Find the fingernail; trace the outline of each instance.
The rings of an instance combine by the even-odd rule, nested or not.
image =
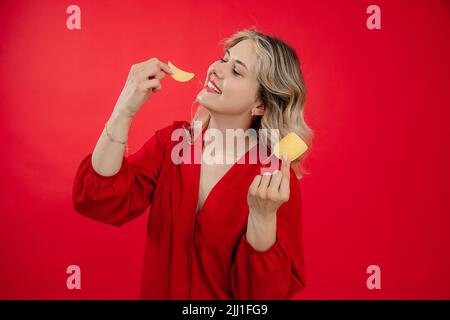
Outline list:
[[[272,175],[274,175],[280,172],[277,168],[276,171],[275,169],[272,173]]]
[[[264,175],[271,175],[271,172],[267,171],[262,174]]]
[[[283,160],[286,161],[287,161],[288,157],[286,152],[283,156]]]

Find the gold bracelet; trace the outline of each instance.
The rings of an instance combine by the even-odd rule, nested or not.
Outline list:
[[[105,130],[108,138],[113,142],[119,143],[122,144],[127,144],[128,140],[124,142],[123,142],[116,140],[110,136],[109,132],[108,131],[107,126],[108,120],[105,124]]]

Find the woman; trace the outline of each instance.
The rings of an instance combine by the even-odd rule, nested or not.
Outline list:
[[[193,137],[188,144],[174,138],[176,132],[187,129],[192,133],[193,125],[185,121],[178,121],[157,131],[138,151],[127,157],[124,152],[131,122],[147,99],[161,88],[161,79],[172,72],[168,66],[155,58],[132,66],[125,86],[92,154],[85,157],[78,168],[73,189],[73,201],[75,210],[83,215],[105,223],[120,226],[143,213],[151,203],[148,225],[141,290],[142,299],[289,299],[305,287],[301,214],[301,195],[296,175],[300,177],[299,162],[277,161],[280,170],[261,174],[264,165],[261,157],[255,162],[249,161],[250,151],[261,145],[251,136],[226,137],[226,129],[278,129],[281,137],[292,131],[297,132],[310,146],[312,133],[303,118],[305,90],[299,62],[294,50],[281,40],[258,32],[254,29],[246,29],[235,34],[225,42],[225,56],[209,67],[204,88],[197,94],[197,100],[206,112],[207,117],[201,119],[199,111],[194,119],[203,124],[201,134]],[[208,157],[206,136],[210,130],[222,132],[224,139],[223,148],[214,148],[214,157],[221,156],[234,160],[216,163],[204,160]],[[203,146],[200,163],[193,161],[176,162],[178,156],[192,159],[198,141]],[[238,150],[229,140],[244,142],[245,150]],[[266,141],[273,141],[270,131],[266,133],[261,130],[257,134],[266,136]],[[175,151],[182,143],[182,152]]]

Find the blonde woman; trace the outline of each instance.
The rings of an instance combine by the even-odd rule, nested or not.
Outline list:
[[[293,130],[310,146],[313,133],[304,121],[305,88],[298,59],[293,49],[283,41],[250,28],[238,32],[225,41],[224,55],[211,64],[207,73],[204,87],[195,98],[201,107],[193,120],[201,124],[201,134],[187,137],[179,132],[193,132],[193,122],[177,121],[159,130],[136,152],[128,156],[123,154],[132,121],[148,98],[162,89],[161,80],[172,72],[166,64],[155,58],[132,66],[124,88],[93,152],[83,159],[76,174],[73,189],[73,207],[83,215],[105,223],[120,226],[141,214],[150,206],[141,289],[141,299],[289,299],[305,287],[302,233],[302,204],[298,179],[304,172],[300,163],[306,154],[294,163],[276,160],[278,169],[261,174],[264,166],[262,157],[251,162],[250,152],[262,147],[261,141],[271,142],[274,138],[271,129],[276,129],[280,138]],[[213,140],[207,138],[211,131],[222,133],[220,146],[209,150]],[[254,128],[258,135],[226,135],[227,130],[245,131]],[[201,145],[200,161],[195,161],[195,147]],[[209,161],[212,156],[232,161]],[[240,143],[243,148],[235,148]]]

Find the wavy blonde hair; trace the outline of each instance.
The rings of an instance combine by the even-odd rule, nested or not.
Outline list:
[[[261,100],[265,110],[263,116],[254,116],[251,127],[257,131],[259,135],[264,134],[262,141],[277,142],[271,134],[271,129],[279,129],[279,140],[290,132],[294,132],[300,136],[308,146],[308,150],[292,163],[291,165],[298,178],[310,173],[305,170],[303,162],[311,150],[313,132],[304,120],[304,109],[306,98],[306,90],[299,60],[293,48],[281,39],[261,33],[252,27],[242,30],[223,40],[224,50],[229,49],[241,41],[248,39],[253,40],[255,45],[257,58],[256,63],[256,73],[259,84],[258,96]],[[198,108],[192,119],[192,124],[196,121],[202,121],[202,129],[209,125],[210,113]],[[268,129],[259,131],[258,129]]]

